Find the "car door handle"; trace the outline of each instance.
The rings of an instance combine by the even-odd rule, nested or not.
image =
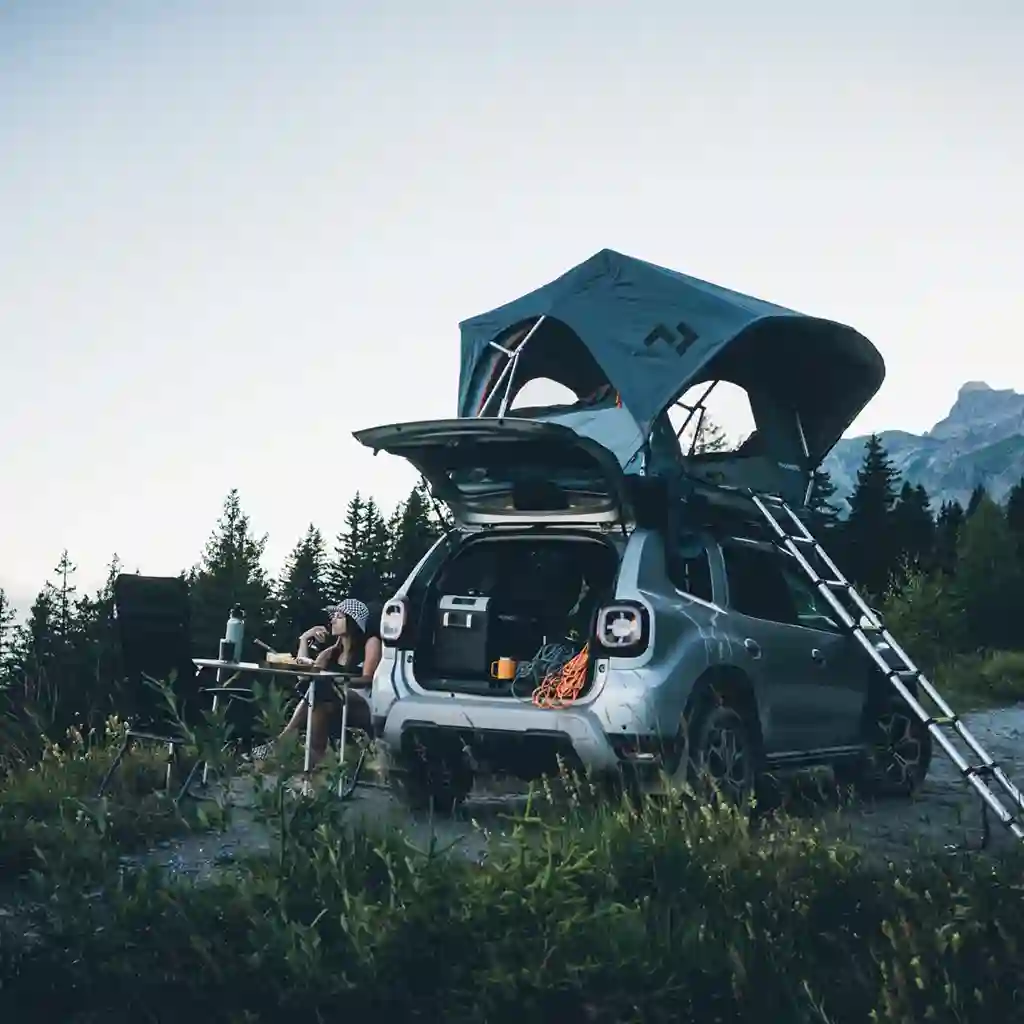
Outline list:
[[[811,650],[811,659],[817,664],[824,665],[826,660],[824,654],[818,649],[816,648]]]
[[[761,648],[753,639],[747,638],[743,641],[743,645],[747,652],[756,660],[761,657]]]

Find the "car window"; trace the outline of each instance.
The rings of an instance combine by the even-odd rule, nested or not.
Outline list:
[[[704,544],[685,541],[671,546],[667,553],[666,569],[671,582],[680,591],[709,602],[713,600],[712,580],[709,556]]]
[[[806,577],[801,576],[798,569],[786,567],[783,571],[783,576],[790,591],[795,608],[797,623],[808,628],[839,632],[841,629],[825,599],[821,596]]]
[[[789,624],[797,624],[797,614],[791,591],[784,578],[778,556],[764,550],[737,544],[727,544],[722,546],[729,588],[729,604],[738,613],[764,620]]]

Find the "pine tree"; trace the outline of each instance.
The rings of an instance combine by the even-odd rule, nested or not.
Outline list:
[[[1011,488],[1008,494],[1005,506],[1005,511],[1007,523],[1010,529],[1018,539],[1019,545],[1024,545],[1024,476]]]
[[[936,520],[933,560],[936,567],[946,575],[953,575],[956,567],[958,545],[962,526],[966,517],[962,506],[956,500],[943,502]]]
[[[966,510],[966,517],[971,518],[985,497],[987,497],[987,492],[983,484],[978,483],[973,490],[970,496]]]
[[[903,567],[903,580],[911,572],[930,569],[933,563],[936,529],[928,494],[922,485],[913,486],[908,482],[904,482],[892,514],[892,523],[898,559]]]
[[[42,716],[45,723],[49,724],[49,715],[55,703],[55,664],[58,645],[57,604],[56,591],[52,583],[47,582],[37,596],[29,610],[28,619],[16,637],[16,659],[21,670],[21,699],[33,712]]]
[[[0,689],[8,689],[12,681],[14,648],[17,632],[15,612],[4,589],[0,587]]]
[[[430,513],[429,505],[420,486],[411,492],[406,501],[399,506],[393,518],[394,540],[391,553],[390,571],[392,585],[395,589],[403,584],[415,566],[441,534],[442,530]]]
[[[59,636],[65,641],[69,640],[72,626],[72,610],[76,599],[77,587],[71,582],[78,567],[70,562],[68,551],[65,548],[54,572],[57,578],[56,587],[56,626]]]
[[[358,570],[352,582],[352,595],[368,603],[380,602],[389,596],[386,592],[390,586],[390,558],[393,538],[389,535],[387,524],[374,500],[370,498],[365,505],[358,561]]]
[[[1020,609],[1024,603],[1024,575],[1016,555],[1016,539],[1010,529],[1004,511],[986,495],[980,499],[972,516],[967,517],[959,544],[955,583],[963,610],[971,645],[990,649],[1011,648],[1020,645],[1019,624]]]
[[[819,469],[813,473],[806,509],[807,513],[806,517],[808,528],[821,543],[827,547],[830,537],[839,523],[839,510],[832,500],[836,492],[836,488],[828,471]]]
[[[705,415],[695,428],[693,454],[709,453],[726,451],[731,447],[729,439],[723,428]]]
[[[427,510],[427,516],[439,536],[445,534],[454,527],[454,519],[449,509],[435,498],[426,480],[422,479],[413,490],[419,495],[424,506]]]
[[[892,515],[897,497],[896,488],[899,476],[877,434],[873,434],[866,443],[864,457],[850,501],[850,514],[843,527],[842,557],[851,578],[876,597],[883,595],[897,566],[898,546],[892,528]]]
[[[326,552],[324,540],[320,531],[312,523],[286,560],[284,571],[277,588],[277,602],[273,638],[277,649],[284,651],[295,647],[298,635],[311,626],[324,621],[324,610],[328,602],[326,590]]]
[[[348,502],[343,529],[338,535],[333,556],[327,569],[326,578],[328,596],[331,602],[335,602],[350,594],[355,580],[361,570],[361,556],[360,545],[364,532],[365,502],[358,491]]]
[[[251,531],[249,518],[242,510],[237,489],[232,489],[225,500],[221,516],[207,544],[200,564],[193,568],[189,576],[192,611],[192,639],[196,653],[207,657],[216,656],[229,614],[234,605],[240,605],[245,613],[245,658],[254,656],[256,649],[252,642],[254,636],[262,639],[272,618],[271,591],[262,561],[267,536],[256,538]]]
[[[120,648],[114,617],[114,584],[122,569],[121,561],[115,552],[109,564],[104,582],[94,595],[85,597],[76,602],[75,613],[76,628],[72,643],[73,661],[76,678],[76,709],[92,724],[96,724],[115,711],[122,715],[131,714],[135,695],[123,693],[120,688],[121,675]]]

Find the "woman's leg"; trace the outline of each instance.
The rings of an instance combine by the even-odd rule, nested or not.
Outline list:
[[[254,747],[251,756],[258,761],[263,761],[270,757],[276,743],[289,734],[298,731],[304,727],[307,719],[307,703],[304,695],[298,702],[290,719],[279,735],[276,740],[272,740]],[[314,703],[314,717],[318,709]]]
[[[310,766],[311,770],[322,759],[327,750],[332,716],[338,712],[338,705],[332,701],[315,701],[311,718],[310,741]],[[298,703],[290,720],[279,735],[278,740],[293,732],[303,730],[307,721],[307,701],[304,696]],[[266,744],[258,750],[262,758],[269,756],[271,744]]]
[[[330,725],[332,715],[337,709],[333,702],[325,701],[314,705],[311,726],[311,757],[310,764],[311,770],[322,759],[326,752],[328,744]]]
[[[279,739],[290,733],[302,729],[305,725],[307,717],[307,701],[304,695],[298,702],[290,720],[279,735]],[[314,718],[318,710],[317,706],[314,702]]]

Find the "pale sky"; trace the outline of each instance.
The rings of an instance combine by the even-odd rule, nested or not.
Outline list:
[[[879,346],[889,367],[886,384],[850,432],[889,428],[923,431],[944,415],[964,380],[1023,388],[1024,66],[1024,5],[1018,0],[863,0],[857,4],[580,0],[175,0],[0,0],[0,583],[20,605],[35,594],[67,546],[86,589],[97,585],[113,552],[148,574],[174,573],[196,561],[230,487],[238,487],[256,531],[270,533],[267,564],[274,573],[310,520],[333,537],[355,489],[391,508],[415,482],[411,470],[383,454],[375,460],[350,437],[352,430],[384,422],[455,415],[459,321],[518,296],[607,247],[858,328]]]

